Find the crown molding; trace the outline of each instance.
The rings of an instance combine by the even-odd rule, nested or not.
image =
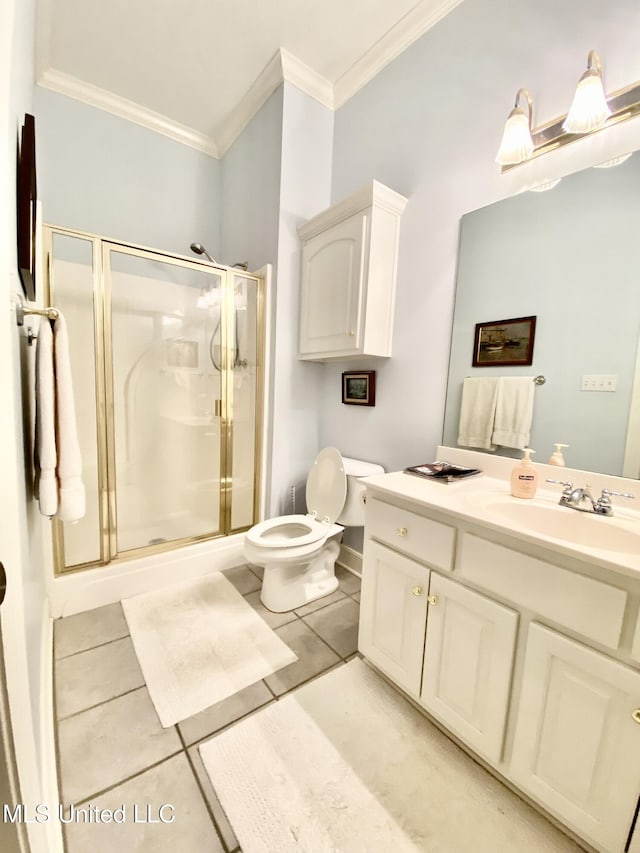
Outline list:
[[[312,69],[292,54],[281,47],[280,51],[283,80],[292,84],[331,110],[334,110],[334,87],[330,81]]]
[[[215,158],[220,157],[215,141],[206,135],[136,103],[64,73],[53,69],[47,69],[39,78],[38,85],[105,111],[143,127],[161,134],[173,140],[186,145]]]
[[[343,105],[386,66],[439,21],[460,4],[463,0],[423,0],[393,26],[390,30],[342,75],[334,84],[334,110]]]
[[[219,158],[223,156],[255,115],[282,82],[283,78],[281,51],[278,49],[251,85],[243,97],[219,125],[215,134],[216,138]]]
[[[219,157],[223,156],[255,115],[282,82],[288,82],[300,89],[327,107],[333,110],[333,87],[330,82],[283,48],[279,48],[237,105],[228,115],[219,127],[216,135]]]
[[[388,64],[459,4],[463,0],[422,0],[395,25],[347,71],[333,84],[285,49],[278,49],[238,103],[217,128],[213,138],[127,99],[49,67],[39,74],[38,85],[103,110],[165,136],[216,158],[221,158],[276,89],[285,81],[291,83],[329,109],[334,110],[342,106]],[[49,21],[50,0],[39,0],[43,15],[38,38],[38,63],[40,67],[46,64],[49,53]]]

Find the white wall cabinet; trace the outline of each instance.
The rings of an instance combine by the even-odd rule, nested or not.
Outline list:
[[[429,581],[429,570],[377,543],[368,542],[366,546],[366,580],[363,584],[361,596],[361,614],[359,632],[359,650],[407,692],[415,697],[419,697],[420,689],[427,609],[427,600]]]
[[[516,612],[446,578],[433,574],[431,578],[421,701],[426,708],[481,754],[497,762],[501,757],[510,689],[518,616]]]
[[[524,672],[511,765],[512,777],[524,791],[531,794],[599,850],[624,850],[640,788],[640,726],[631,715],[640,707],[640,673],[538,624],[532,624],[529,629]]]
[[[358,357],[391,355],[400,217],[407,199],[374,180],[367,188],[318,215],[297,229],[302,242],[299,359],[320,361]]]
[[[446,509],[424,506],[408,488],[399,493],[384,485],[398,475],[388,474],[368,486],[367,494],[359,650],[446,728],[518,788],[600,853],[640,853],[640,825],[632,830],[640,792],[640,668],[634,663],[638,658],[640,580],[564,559],[557,552],[538,548],[530,552],[512,537],[501,537],[478,522],[473,525]]]

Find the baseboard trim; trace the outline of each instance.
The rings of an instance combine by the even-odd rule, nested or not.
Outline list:
[[[362,554],[361,554],[348,546],[341,545],[340,552],[337,561],[337,563],[346,569],[361,577],[362,575]]]
[[[48,592],[52,618],[67,616],[119,601],[124,598],[158,589],[159,587],[190,580],[239,565],[244,561],[243,552],[244,532],[231,536],[200,543],[147,557],[115,563],[102,568],[89,569],[64,576],[54,577],[50,582]]]
[[[44,804],[48,806],[48,815],[53,816],[58,815],[58,805],[61,801],[59,795],[55,730],[54,688],[53,681],[53,620],[50,615],[48,602],[44,601],[43,607],[41,633],[41,657],[40,690],[41,706],[40,717],[41,767],[41,784]],[[64,845],[61,822],[56,819],[51,819],[46,822],[47,847],[50,853],[64,853]]]

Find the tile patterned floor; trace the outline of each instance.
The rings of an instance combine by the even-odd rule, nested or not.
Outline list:
[[[241,565],[224,573],[248,602],[298,656],[298,661],[171,728],[162,729],[152,704],[129,637],[128,627],[119,603],[55,621],[54,628],[55,688],[61,798],[68,818],[70,807],[115,810],[113,823],[68,822],[64,827],[67,853],[122,851],[128,853],[240,853],[238,843],[204,770],[197,748],[201,741],[351,657],[357,649],[360,579],[338,567],[339,590],[292,613],[272,614],[260,604],[261,571]],[[158,811],[164,803],[174,807],[174,822],[160,822],[173,816],[171,810]],[[126,822],[114,822],[124,814]]]

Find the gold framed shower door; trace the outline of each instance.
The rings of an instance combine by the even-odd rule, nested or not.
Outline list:
[[[72,360],[74,391],[85,417],[82,422],[83,466],[90,471],[86,531],[79,531],[55,519],[53,529],[55,573],[67,573],[167,551],[246,530],[258,520],[261,469],[265,331],[264,280],[258,275],[58,226],[47,225],[43,227],[47,304],[60,308],[67,319],[70,342],[76,333],[88,347],[86,322],[92,325],[93,352]],[[199,519],[196,532],[158,537],[158,541],[136,545],[134,533],[124,536],[126,508],[124,497],[128,487],[123,445],[129,441],[129,427],[123,425],[121,345],[131,348],[137,329],[150,336],[162,354],[162,369],[149,370],[138,386],[149,401],[154,395],[145,386],[162,381],[154,374],[165,371],[177,386],[202,383],[202,414],[188,415],[178,399],[170,417],[162,412],[154,423],[164,423],[167,434],[185,424],[191,429],[190,438],[165,449],[167,468],[179,473],[184,489],[190,488],[178,461],[170,460],[180,446],[185,469],[213,469],[214,476],[205,481],[204,495],[199,504],[210,510],[209,494],[215,493],[215,512],[211,511],[212,529],[207,529],[207,515]],[[168,327],[187,328],[185,317],[208,316],[206,298],[219,310],[215,332],[190,328],[188,335],[169,336],[162,331]],[[180,510],[180,495],[163,494],[159,488],[150,488],[148,496]],[[71,266],[80,246],[91,261],[82,270]],[[144,292],[147,278],[165,300],[164,308],[154,306],[155,291]],[[217,370],[219,374],[219,395],[207,398]],[[245,358],[239,358],[240,319],[243,323]],[[190,447],[199,441],[206,450],[201,460]],[[178,294],[182,307],[166,307]],[[94,424],[85,422],[92,403]],[[209,357],[216,370],[201,368]],[[190,439],[203,433],[216,440]],[[155,457],[162,466],[163,453]],[[133,493],[143,485],[134,483]]]

